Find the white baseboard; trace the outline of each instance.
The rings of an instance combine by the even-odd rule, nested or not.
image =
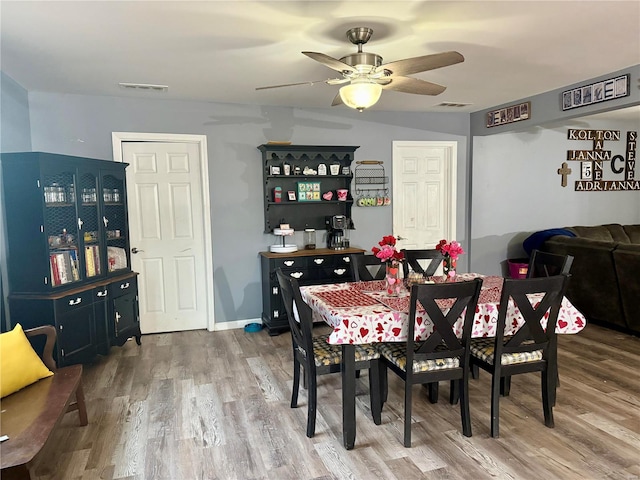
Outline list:
[[[256,318],[254,319],[247,319],[228,322],[215,323],[213,331],[220,331],[234,329],[244,328],[245,325],[252,323],[257,323],[262,324],[261,318]]]

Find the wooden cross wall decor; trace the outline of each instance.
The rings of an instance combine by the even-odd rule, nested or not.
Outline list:
[[[572,172],[571,168],[568,168],[568,166],[567,162],[563,162],[560,169],[557,170],[558,174],[562,176],[561,183],[562,188],[567,186],[567,176]]]

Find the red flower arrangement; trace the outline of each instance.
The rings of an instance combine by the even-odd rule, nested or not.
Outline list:
[[[460,244],[456,241],[447,242],[445,239],[442,239],[436,247],[436,250],[439,250],[444,256],[448,256],[453,260],[457,260],[458,256],[465,253],[463,249]]]
[[[395,237],[391,235],[387,236],[384,236],[378,244],[381,248],[374,246],[372,249],[373,254],[383,262],[400,262],[404,260],[404,253],[397,250],[395,246],[397,241]]]

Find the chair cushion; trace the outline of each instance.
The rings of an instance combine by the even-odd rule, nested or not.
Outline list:
[[[342,349],[341,345],[333,345],[328,343],[329,334],[326,334],[313,337],[314,358],[316,366],[327,366],[340,364],[342,359]],[[368,344],[355,345],[355,362],[367,361],[379,358],[380,354],[375,348]]]
[[[406,343],[398,342],[386,342],[378,345],[380,354],[402,370],[406,372],[406,365],[407,361],[405,351],[406,347]],[[439,359],[414,361],[413,368],[413,373],[423,372],[443,369],[458,368],[460,363],[458,356],[457,357]],[[420,346],[416,344],[416,349]],[[442,346],[442,350],[447,347]]]
[[[20,324],[16,324],[13,330],[0,334],[0,398],[7,396],[43,378],[54,375],[45,365],[33,349]]]
[[[487,363],[492,364],[494,363],[494,338],[473,338],[471,342],[470,349],[471,355],[482,360]],[[509,353],[502,354],[501,365],[508,365],[527,362],[538,361],[542,360],[542,350],[536,350],[531,352]],[[506,336],[505,341],[509,339]]]

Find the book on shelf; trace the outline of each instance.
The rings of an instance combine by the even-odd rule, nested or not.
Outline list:
[[[52,286],[56,286],[61,284],[60,277],[57,264],[56,254],[50,254],[50,264],[51,272]]]
[[[96,275],[96,271],[93,250],[92,246],[85,246],[85,255],[86,277],[92,277]]]
[[[69,251],[71,262],[71,268],[73,280],[76,281],[80,280],[79,270],[78,265],[78,260],[77,249],[73,248],[75,249],[73,249]]]
[[[68,272],[66,267],[63,253],[57,253],[55,254],[60,280],[60,284],[65,284],[69,282],[70,278],[69,276],[70,272]]]
[[[100,275],[101,273],[101,264],[99,254],[99,246],[97,245],[93,245],[93,252],[95,269],[96,271],[96,275]]]
[[[85,259],[86,273],[87,277],[92,277],[101,274],[101,266],[99,254],[99,245],[91,245],[89,246],[85,246]]]

